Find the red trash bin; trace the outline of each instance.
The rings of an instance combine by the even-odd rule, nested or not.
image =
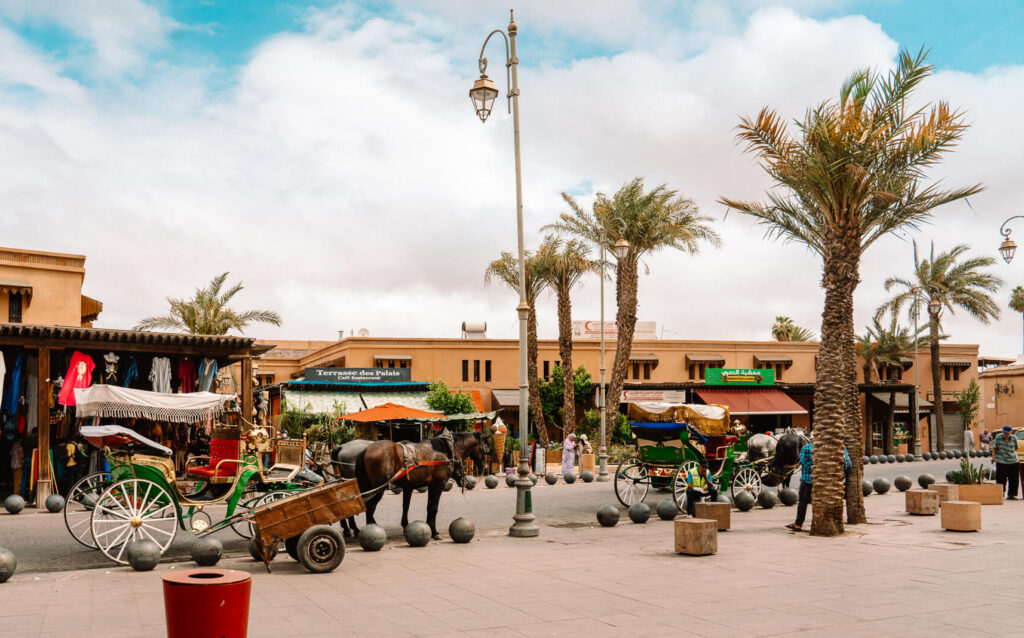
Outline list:
[[[167,631],[168,638],[246,638],[247,628],[251,586],[251,577],[248,572],[222,569],[197,569],[169,573],[162,575]]]

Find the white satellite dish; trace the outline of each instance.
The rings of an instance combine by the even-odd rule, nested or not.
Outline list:
[[[362,328],[358,330],[357,336],[360,337],[368,337],[370,333],[369,334],[369,330],[365,328]]]

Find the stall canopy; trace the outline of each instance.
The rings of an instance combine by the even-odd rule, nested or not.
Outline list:
[[[445,417],[441,412],[429,412],[392,403],[387,403],[358,412],[345,415],[343,419],[360,422],[383,422],[401,420],[431,420]]]
[[[231,395],[202,392],[179,394],[167,394],[103,384],[75,390],[78,417],[136,418],[177,423],[199,423],[220,416],[225,410],[225,403],[237,397]]]
[[[807,410],[802,407],[782,391],[777,389],[703,388],[697,388],[696,392],[700,398],[709,404],[727,405],[732,415],[786,415],[807,414]]]

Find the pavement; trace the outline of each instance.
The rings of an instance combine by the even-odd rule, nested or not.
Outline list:
[[[609,483],[576,484],[535,489],[541,536],[530,540],[507,537],[508,511],[515,490],[473,491],[442,502],[442,522],[499,505],[507,511],[501,526],[479,525],[475,541],[461,546],[445,540],[414,549],[394,537],[382,551],[371,554],[350,543],[344,562],[333,574],[312,575],[282,553],[272,564],[273,574],[247,557],[227,556],[217,567],[247,571],[253,574],[248,636],[489,636],[781,636],[1024,636],[1024,571],[1019,568],[1024,560],[1024,501],[983,507],[983,530],[972,534],[941,531],[938,516],[917,517],[904,514],[904,495],[895,491],[867,498],[868,525],[849,526],[844,536],[828,539],[790,532],[782,526],[793,519],[794,507],[732,513],[732,530],[718,534],[718,554],[701,558],[673,554],[673,523],[655,518],[641,526],[623,519],[613,528],[597,527],[591,504],[615,502]],[[157,636],[165,634],[160,575],[195,566],[164,561],[152,572],[135,572],[125,567],[63,571],[21,571],[0,587],[1,633],[5,636],[104,636]],[[578,505],[553,516],[554,503],[566,500]],[[940,477],[938,463],[916,466]],[[58,518],[39,513],[23,520]],[[653,503],[664,496],[654,493],[647,499]],[[0,517],[1,531],[10,521]]]

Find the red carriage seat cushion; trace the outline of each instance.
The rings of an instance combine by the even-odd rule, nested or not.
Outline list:
[[[223,463],[217,469],[217,464],[223,460],[237,460],[239,456],[239,441],[235,439],[212,439],[210,443],[210,464],[206,466],[189,467],[188,474],[212,478],[235,476],[238,469],[238,463]]]
[[[707,458],[721,459],[726,457],[727,447],[738,442],[738,437],[731,435],[708,435],[705,449]]]

